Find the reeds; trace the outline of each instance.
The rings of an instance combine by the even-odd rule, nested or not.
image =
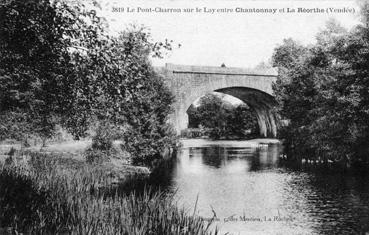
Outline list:
[[[147,190],[137,195],[134,191],[128,194],[111,194],[111,180],[99,167],[86,164],[78,169],[65,168],[58,158],[37,153],[32,155],[27,164],[14,163],[0,166],[0,228],[5,228],[12,233],[41,234],[125,234],[129,235],[154,234],[217,234],[217,231],[210,231],[210,224],[195,214],[189,215],[182,209],[178,209],[172,198],[161,193]],[[105,191],[110,191],[107,195]]]

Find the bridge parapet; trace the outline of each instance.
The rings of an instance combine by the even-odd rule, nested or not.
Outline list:
[[[251,69],[247,68],[225,67],[203,66],[181,65],[167,63],[165,67],[166,70],[171,71],[174,73],[189,73],[212,74],[235,75],[243,75],[267,77],[275,77],[279,74],[277,72],[274,68],[268,69]]]

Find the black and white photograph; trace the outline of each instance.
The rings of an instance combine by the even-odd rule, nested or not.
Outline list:
[[[84,0],[0,0],[0,235],[116,235],[369,235],[369,0]]]

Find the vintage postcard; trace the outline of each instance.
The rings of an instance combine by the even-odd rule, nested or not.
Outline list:
[[[0,5],[0,234],[239,234],[369,234],[369,21],[369,2],[354,0],[262,0],[113,0],[65,0],[4,0]]]

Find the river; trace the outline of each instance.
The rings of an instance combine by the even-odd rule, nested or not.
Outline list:
[[[216,225],[222,233],[239,234],[364,234],[369,231],[369,179],[367,175],[356,175],[330,172],[326,171],[307,171],[292,169],[283,166],[279,163],[280,145],[276,140],[228,141],[182,140],[183,145],[172,165],[163,176],[157,178],[165,189],[169,192],[175,192],[175,197],[180,207],[184,207],[190,215],[194,211],[199,215],[205,218],[214,218],[213,229]]]

